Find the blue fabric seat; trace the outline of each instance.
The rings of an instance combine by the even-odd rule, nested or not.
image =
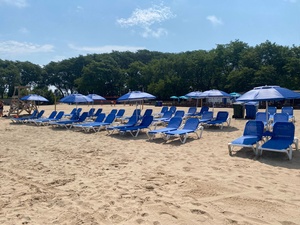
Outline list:
[[[59,111],[61,112],[58,112],[54,118],[49,118],[39,119],[35,121],[35,124],[38,125],[47,125],[51,122],[57,121],[61,120],[64,115],[64,111]]]
[[[109,134],[111,134],[115,132],[116,131],[120,131],[120,129],[133,126],[136,125],[139,119],[138,118],[136,115],[132,115],[127,122],[127,123],[119,125],[112,126],[108,126],[106,129]]]
[[[106,115],[104,114],[106,113],[100,113],[95,120],[96,121],[89,122],[78,124],[73,125],[73,128],[82,129],[82,130],[87,132],[93,127],[98,125],[104,121]]]
[[[51,122],[50,124],[53,128],[58,127],[71,128],[73,124],[80,123],[84,122],[88,116],[88,112],[84,112],[78,117],[80,118],[76,118],[74,115],[74,119],[67,120],[63,120],[54,122]]]
[[[209,122],[210,121],[213,119],[213,111],[204,111],[202,115],[201,119],[199,119],[199,122],[200,124]]]
[[[290,121],[295,122],[295,119],[293,111],[293,107],[289,106],[284,106],[286,107],[282,107],[281,112],[283,113],[287,113],[289,116],[289,120],[292,120]]]
[[[23,123],[23,121],[30,119],[35,119],[38,113],[38,110],[34,110],[31,115],[23,117],[15,118],[11,118],[11,121],[14,123]]]
[[[258,121],[252,120],[254,121],[247,121],[247,122],[244,129],[243,135],[229,143],[228,142],[228,146],[229,154],[232,155],[232,153],[234,146],[244,147],[248,147],[252,148],[253,152],[257,155],[257,151],[259,144],[259,143],[262,139],[263,134],[264,130],[264,125],[262,121]]]

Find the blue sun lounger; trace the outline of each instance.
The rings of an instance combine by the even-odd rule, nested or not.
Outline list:
[[[79,124],[76,124],[72,125],[72,128],[79,129],[84,130],[82,131],[88,132],[92,129],[95,131],[93,128],[94,127],[98,126],[98,125],[102,124],[106,116],[105,113],[100,113],[95,120],[96,121],[91,121]]]
[[[263,134],[264,130],[264,125],[262,121],[258,121],[252,120],[254,121],[247,121],[246,125],[245,126],[244,131],[242,136],[236,139],[229,143],[228,144],[229,155],[232,155],[233,149],[235,146],[242,147],[248,147],[252,148],[253,152],[257,155],[258,154],[257,150],[259,145],[259,143],[262,139]]]
[[[53,128],[58,127],[71,128],[73,124],[80,123],[84,122],[88,116],[88,112],[83,112],[79,117],[78,119],[63,120],[49,123]]]
[[[24,117],[15,118],[11,118],[11,121],[14,123],[23,123],[23,121],[30,119],[35,119],[37,118],[38,110],[34,110],[32,114],[28,116]]]
[[[106,129],[109,135],[110,134],[111,134],[115,132],[116,131],[120,131],[120,129],[133,126],[137,124],[139,116],[138,118],[136,115],[132,115],[127,122],[127,123],[119,125],[111,126],[106,127]]]
[[[216,118],[210,121],[205,123],[206,125],[211,126],[220,126],[220,129],[222,129],[224,125],[224,123],[227,123],[227,126],[230,126],[230,123],[231,119],[229,117],[229,113],[226,111],[219,111],[217,114]]]
[[[153,116],[144,116],[140,124],[138,125],[127,127],[119,129],[119,133],[122,134],[129,132],[133,137],[137,137],[141,130],[148,129],[150,130],[150,127],[153,121]]]
[[[177,130],[180,126],[182,122],[182,118],[180,117],[172,117],[168,123],[166,127],[154,130],[151,130],[147,132],[147,137],[148,135],[149,140],[153,140],[155,137],[155,135],[160,134],[162,135],[165,132],[174,131],[172,130]]]
[[[56,118],[54,117],[57,115],[57,111],[53,110],[55,111],[52,111],[50,115],[46,118],[45,117],[34,119],[27,120],[27,123],[32,123],[36,124],[36,121],[40,121],[50,119]]]
[[[59,111],[61,112],[58,112],[54,118],[50,119],[49,118],[39,119],[33,122],[37,125],[47,125],[51,122],[57,121],[61,120],[64,115],[64,111]]]

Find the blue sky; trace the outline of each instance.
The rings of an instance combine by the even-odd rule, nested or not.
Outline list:
[[[147,49],[151,51],[170,52],[174,53],[197,50],[211,50],[218,44],[228,44],[232,41],[239,40],[254,46],[268,40],[279,45],[290,46],[300,46],[300,0],[168,0],[162,1],[152,0],[36,0],[0,0],[0,59],[27,61],[45,66],[51,61],[59,61],[80,55],[118,51],[135,51],[139,49]]]

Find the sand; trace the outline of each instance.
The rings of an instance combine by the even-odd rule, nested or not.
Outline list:
[[[177,138],[166,142],[159,138],[149,142],[145,133],[141,133],[136,139],[127,134],[122,136],[118,134],[108,135],[106,131],[95,133],[87,133],[63,129],[55,129],[43,126],[21,125],[11,124],[9,119],[0,118],[0,224],[10,225],[27,224],[43,225],[48,224],[91,224],[113,224],[132,225],[137,224],[154,225],[177,224],[183,225],[206,224],[278,224],[287,225],[300,224],[300,151],[293,150],[293,158],[290,162],[285,154],[267,152],[257,159],[251,149],[237,148],[232,157],[228,155],[227,143],[241,135],[246,121],[242,119],[232,119],[230,127],[218,128],[205,128],[201,140],[191,136],[184,145]],[[135,106],[118,105],[114,108],[126,108],[126,115],[130,115]],[[56,109],[70,112],[73,106],[61,104]],[[41,106],[40,109],[45,109],[48,116],[55,106]],[[115,107],[95,105],[95,108],[102,107],[104,112],[108,112]],[[296,136],[300,136],[300,129],[296,121]],[[232,115],[232,109],[215,109],[215,111],[226,110]],[[300,111],[295,110],[296,120],[300,117]],[[155,112],[160,112],[160,107],[152,107]],[[91,106],[81,106],[85,112]]]

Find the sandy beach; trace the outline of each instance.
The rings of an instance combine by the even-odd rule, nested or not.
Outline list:
[[[300,151],[293,150],[293,158],[290,162],[285,154],[265,151],[258,159],[250,148],[237,148],[233,155],[229,157],[227,143],[242,135],[246,120],[242,119],[232,119],[230,127],[218,128],[205,128],[201,139],[196,139],[193,134],[184,145],[177,138],[166,142],[161,137],[149,142],[144,131],[136,139],[129,134],[123,135],[116,134],[110,135],[105,131],[87,133],[64,129],[55,129],[45,126],[11,124],[10,119],[0,117],[0,224],[9,225],[29,224],[40,225],[54,224],[73,225],[85,224],[92,225],[110,225],[114,224],[127,225],[141,224],[146,225],[159,225],[236,224],[240,225],[259,224],[289,225],[300,224]],[[136,106],[110,105],[95,105],[95,109],[101,107],[106,114],[113,108],[125,108],[128,117]],[[296,124],[296,136],[300,138],[300,111],[295,109]],[[59,104],[56,109],[69,113],[74,106]],[[46,110],[45,116],[50,114],[55,106],[39,106]],[[229,111],[230,117],[234,114],[231,108],[218,108],[214,111]],[[159,112],[161,107],[145,106],[144,108],[152,108],[154,112]],[[83,111],[87,111],[92,106],[82,105]],[[177,108],[187,111],[189,108]]]

